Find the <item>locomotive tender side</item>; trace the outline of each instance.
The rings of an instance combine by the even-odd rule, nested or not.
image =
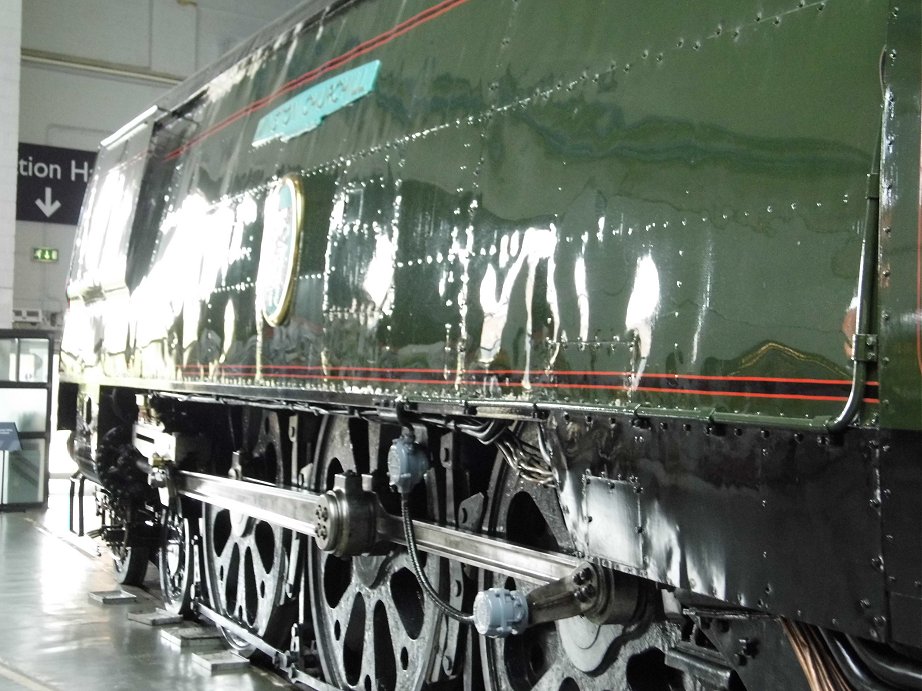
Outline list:
[[[922,428],[922,289],[920,285],[920,5],[866,0],[718,2],[701,9],[668,3],[559,3],[552,0],[359,0],[308,4],[188,82],[104,142],[80,221],[61,354],[64,399],[76,410],[74,453],[84,472],[99,483],[120,574],[132,581],[155,549],[168,604],[209,617],[244,651],[269,653],[295,679],[313,669],[336,687],[406,687],[478,677],[487,688],[642,688],[653,677],[665,688],[831,688],[846,684],[913,688],[922,636],[922,471],[916,462]],[[485,637],[466,626],[472,606]],[[203,565],[193,569],[197,536]]]

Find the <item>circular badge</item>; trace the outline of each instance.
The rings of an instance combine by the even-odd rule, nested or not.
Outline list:
[[[256,287],[257,306],[268,324],[276,326],[285,320],[292,298],[295,273],[297,269],[303,207],[303,197],[299,179],[293,175],[286,175],[270,188],[264,204],[263,227]]]

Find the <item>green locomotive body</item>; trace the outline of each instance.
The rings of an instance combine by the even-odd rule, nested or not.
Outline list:
[[[77,406],[77,452],[88,475],[97,477],[96,450],[119,414],[104,398],[138,394],[141,417],[152,399],[206,427],[231,408],[297,418],[385,419],[450,432],[475,420],[538,430],[536,442],[497,454],[553,497],[550,510],[531,492],[560,549],[674,595],[697,628],[717,611],[745,612],[745,622],[708,635],[721,664],[752,688],[795,688],[770,671],[799,641],[781,619],[832,631],[817,659],[850,655],[839,634],[922,649],[922,498],[922,472],[915,465],[922,429],[920,122],[922,5],[865,0],[681,3],[559,2],[552,0],[368,0],[308,4],[172,93],[103,144],[81,219],[68,288],[69,307],[61,351],[63,390]],[[254,458],[274,444],[273,459],[292,467],[263,479],[288,488],[298,486],[298,445],[265,420],[258,442],[224,442],[208,431],[212,474],[240,468],[238,447]],[[487,685],[516,687],[532,677],[495,676],[511,656],[482,643],[480,656]],[[355,689],[374,675],[337,668],[336,654],[321,657],[328,682]],[[470,464],[463,473],[472,498],[482,483],[490,498],[511,486]],[[726,645],[754,631],[782,658],[733,653]],[[617,663],[604,651],[605,664],[566,678],[610,685]],[[331,443],[320,433],[307,441],[300,460]],[[161,410],[166,434],[193,435]],[[521,542],[498,521],[481,531]],[[387,683],[411,686],[402,669]],[[488,497],[486,516],[501,504]]]
[[[448,5],[430,20],[426,3],[398,8],[370,3],[290,31],[226,72],[187,102],[169,103],[115,143],[127,157],[151,147],[156,158],[121,162],[111,170],[131,184],[109,199],[106,155],[86,214],[69,297],[105,323],[104,342],[68,327],[68,368],[122,381],[129,377],[161,386],[215,390],[250,386],[346,392],[367,392],[443,401],[485,399],[534,403],[557,401],[630,410],[637,406],[802,417],[835,414],[845,401],[852,371],[843,326],[856,295],[869,182],[882,127],[881,52],[888,43],[889,9],[880,3],[773,8],[713,7],[706,12],[665,5],[633,14],[615,2],[580,10],[550,2],[536,7],[471,2]],[[288,320],[270,328],[254,308],[265,198],[273,179],[294,174],[302,185],[305,213]],[[348,105],[333,103],[349,85],[335,75],[380,65],[371,88]],[[303,132],[262,136],[256,131],[281,117],[302,118]],[[903,381],[919,368],[895,346],[891,355]],[[898,391],[900,414],[892,426],[919,428]],[[100,212],[108,216],[105,254],[94,244]],[[310,123],[323,98],[338,110]],[[111,310],[83,298],[101,288]],[[877,413],[879,396],[872,392],[864,417]]]

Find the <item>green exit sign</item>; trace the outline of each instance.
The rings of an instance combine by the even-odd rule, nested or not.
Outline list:
[[[40,247],[32,249],[32,261],[50,263],[58,262],[59,256],[59,251],[55,248]]]

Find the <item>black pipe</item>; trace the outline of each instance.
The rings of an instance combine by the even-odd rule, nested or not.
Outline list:
[[[911,689],[915,691],[922,690],[922,666],[913,663],[905,658],[899,658],[888,649],[880,647],[876,648],[871,644],[854,637],[848,636],[848,640],[856,654],[873,675],[899,688]]]
[[[844,431],[858,413],[863,401],[867,381],[868,367],[867,359],[859,354],[858,349],[865,350],[868,344],[859,343],[859,339],[870,333],[873,289],[876,278],[879,224],[879,199],[880,153],[881,143],[879,139],[874,155],[871,173],[868,177],[867,201],[858,276],[855,334],[852,357],[853,363],[852,382],[848,399],[842,411],[834,418],[827,421],[826,428],[831,433],[838,433]],[[878,189],[870,189],[875,182]]]
[[[860,660],[856,659],[854,651],[836,635],[822,629],[818,629],[823,639],[839,669],[855,691],[895,691],[894,687],[889,684],[885,684],[874,678],[862,664]]]

